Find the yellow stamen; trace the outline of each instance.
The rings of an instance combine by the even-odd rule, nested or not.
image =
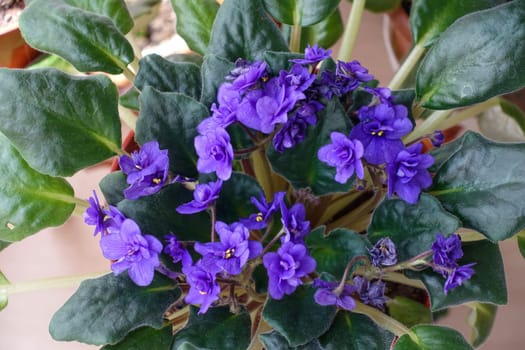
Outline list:
[[[225,259],[229,259],[233,256],[235,252],[235,248],[231,248],[227,250],[224,255]]]
[[[260,212],[259,212],[256,217],[256,219],[255,217],[256,222],[262,222],[264,220],[263,217],[262,213]]]
[[[155,178],[151,181],[153,181],[153,183],[157,184],[161,183],[162,180],[158,178]]]

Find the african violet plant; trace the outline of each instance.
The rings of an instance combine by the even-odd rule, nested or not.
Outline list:
[[[3,247],[48,227],[62,224],[72,214],[82,215],[100,242],[101,253],[110,261],[112,273],[85,281],[51,320],[50,331],[54,339],[79,341],[112,349],[444,349],[470,349],[481,344],[488,335],[498,305],[507,303],[504,268],[497,242],[517,235],[525,226],[525,145],[497,143],[470,131],[451,142],[440,132],[499,103],[516,120],[524,116],[499,96],[525,86],[525,1],[413,1],[410,16],[415,46],[388,87],[382,86],[365,65],[349,57],[366,1],[354,0],[337,61],[329,48],[343,31],[337,0],[322,1],[226,0],[220,5],[213,0],[171,0],[178,19],[177,28],[195,54],[166,59],[155,54],[140,58],[124,35],[134,26],[124,1],[32,0],[20,18],[22,34],[33,47],[61,56],[81,72],[125,73],[134,87],[121,97],[112,81],[102,74],[73,76],[54,69],[0,70],[2,205],[0,236]],[[63,177],[117,155],[121,170],[106,176],[91,198],[79,200]],[[467,302],[473,309],[475,336],[468,343],[458,331],[432,323],[439,311]],[[139,149],[122,150],[118,104],[138,111],[138,119],[122,118],[134,130]],[[2,276],[2,305],[13,286]],[[418,67],[413,89],[408,78]],[[394,7],[399,1],[384,1]]]

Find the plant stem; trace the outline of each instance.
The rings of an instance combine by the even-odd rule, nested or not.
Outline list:
[[[446,110],[442,111],[437,111],[431,114],[424,122],[419,125],[408,135],[403,139],[404,143],[407,144],[416,140],[420,138],[424,135],[429,133],[435,130],[439,130],[439,127],[444,120],[449,116],[452,111],[450,110]]]
[[[366,0],[354,0],[350,11],[347,23],[344,33],[340,50],[339,49],[338,60],[345,61],[349,61],[352,53],[360,26],[361,21],[363,12],[365,7]]]
[[[5,290],[9,294],[14,294],[26,292],[37,291],[55,288],[64,288],[77,286],[81,282],[85,280],[100,277],[108,272],[99,273],[94,273],[62,277],[57,277],[53,278],[43,279],[26,282],[13,283],[5,285],[0,285],[0,290]]]
[[[356,300],[356,307],[351,311],[358,313],[366,315],[376,322],[380,326],[385,329],[400,337],[403,335],[408,334],[413,338],[415,336],[411,330],[396,320],[383,313],[379,310],[375,308],[366,305]]]
[[[215,232],[216,214],[216,210],[214,205],[210,207],[211,225],[211,242],[214,242],[215,240]]]
[[[266,157],[264,148],[260,148],[253,152],[252,152],[251,156],[253,163],[253,169],[255,173],[257,179],[261,185],[268,201],[270,201],[274,194],[273,185],[271,178],[272,172],[270,166]]]
[[[486,110],[499,104],[499,98],[495,97],[488,100],[482,103],[477,104],[463,110],[451,116],[442,122],[440,126],[441,129],[444,130],[451,127],[456,125]]]
[[[302,14],[301,7],[299,4],[295,9],[293,19],[294,24],[292,25],[290,37],[290,52],[300,52],[301,40],[302,28],[301,24],[302,20]]]
[[[122,72],[127,79],[132,83],[134,82],[135,78],[135,73],[130,69],[126,66],[120,68],[124,69],[123,70],[123,72]]]
[[[408,55],[400,67],[395,74],[388,86],[392,90],[397,90],[401,87],[415,67],[425,52],[427,50],[419,44],[415,44],[412,48]]]

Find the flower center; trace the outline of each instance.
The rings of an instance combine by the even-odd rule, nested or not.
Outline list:
[[[257,222],[262,222],[264,220],[263,216],[261,212],[257,213],[255,220]]]
[[[224,255],[225,259],[229,259],[233,256],[235,252],[235,248],[229,248],[229,249],[225,251]]]

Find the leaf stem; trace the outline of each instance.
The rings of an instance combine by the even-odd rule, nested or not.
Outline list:
[[[132,83],[134,82],[136,74],[135,76],[135,74],[131,69],[126,66],[121,66],[121,67],[123,70],[123,72],[122,72],[127,79]]]
[[[408,135],[403,139],[404,143],[408,144],[435,130],[439,130],[439,127],[444,120],[451,114],[452,110],[445,110],[443,111],[437,111],[431,114],[424,122],[420,124]]]
[[[388,86],[392,90],[397,90],[401,87],[422,57],[426,50],[424,47],[419,44],[415,44],[395,74]]]
[[[293,21],[294,23],[291,28],[290,39],[290,52],[300,52],[301,40],[302,28],[301,24],[302,20],[302,13],[301,6],[296,6],[293,17]]]
[[[272,172],[270,166],[266,157],[264,148],[258,148],[256,151],[252,152],[251,156],[253,164],[253,169],[255,173],[257,179],[261,185],[268,201],[270,201],[274,194],[273,185],[271,178]]]
[[[441,129],[444,130],[456,125],[486,110],[499,104],[499,97],[494,97],[484,102],[474,105],[459,112],[451,116],[442,122],[440,126]]]
[[[383,313],[379,310],[375,308],[366,305],[356,300],[356,306],[353,312],[363,314],[369,317],[373,320],[379,325],[383,328],[391,332],[399,337],[408,333],[412,339],[416,335],[408,328],[396,320]]]
[[[11,295],[13,294],[43,290],[55,288],[64,288],[77,286],[81,282],[87,279],[97,278],[108,273],[109,272],[100,272],[96,273],[92,273],[79,275],[57,277],[24,282],[5,284],[7,285],[0,285],[0,290],[8,291],[6,292]]]
[[[338,56],[338,60],[345,61],[349,61],[355,44],[361,21],[363,12],[365,7],[366,0],[354,0],[350,11],[346,27],[343,36],[341,47]]]

